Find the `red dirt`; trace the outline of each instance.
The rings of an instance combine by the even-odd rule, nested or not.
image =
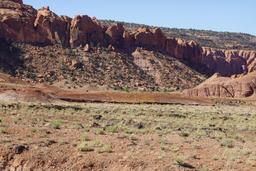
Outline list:
[[[13,98],[20,99],[26,101],[32,101],[36,100],[41,101],[57,100],[61,100],[71,102],[97,102],[102,103],[106,102],[111,103],[129,103],[133,104],[140,103],[172,104],[190,104],[197,105],[195,104],[207,105],[211,105],[214,103],[209,99],[205,98],[189,97],[184,96],[179,93],[164,93],[158,92],[160,93],[152,92],[135,92],[101,91],[96,91],[88,92],[80,90],[67,90],[56,88],[58,87],[41,85],[37,86],[12,84],[2,84],[0,87],[0,94],[3,97],[12,96]]]

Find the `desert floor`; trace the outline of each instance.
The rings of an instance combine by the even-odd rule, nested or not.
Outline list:
[[[190,105],[168,104],[163,105],[151,104],[121,104],[53,102],[37,103],[6,101],[0,101],[0,170],[107,170],[198,170],[202,171],[237,170],[256,170],[256,106],[247,104],[233,105],[218,104],[212,105]]]

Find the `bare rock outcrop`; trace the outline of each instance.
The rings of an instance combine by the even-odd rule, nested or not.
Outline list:
[[[51,11],[50,11],[49,7],[45,7],[40,9],[37,11],[37,16],[34,23],[34,26],[38,32],[40,32],[42,36],[43,36],[49,40],[49,42],[54,43],[52,44],[57,43],[67,47],[68,45],[69,47],[69,31],[71,19],[70,18],[65,16],[61,17],[60,17]]]
[[[124,31],[123,36],[124,41],[123,46],[124,50],[129,51],[131,51],[135,45],[135,39],[133,35],[129,32],[128,31]]]
[[[0,26],[1,36],[9,40],[20,42],[30,43],[31,42],[37,42],[41,43],[46,41],[46,38],[42,36],[38,33],[34,27],[34,22],[36,17],[37,11],[33,8],[30,6],[24,5],[13,1],[9,1],[5,0],[0,2],[0,9],[1,13],[0,18]]]
[[[211,72],[216,73],[210,78],[198,86],[192,89],[186,90],[185,94],[189,96],[210,97],[226,97],[233,98],[254,97],[255,93],[256,83],[256,51],[240,50],[224,50],[208,48],[203,47],[201,63],[207,67]]]
[[[59,43],[63,45],[68,46],[69,40],[69,19],[66,17],[60,17],[51,11],[50,11],[48,7],[36,10],[30,6],[22,4],[22,1],[10,1],[6,0],[0,2],[0,9],[2,14],[0,17],[0,29],[1,33],[0,36],[13,41],[18,42],[38,44],[44,44]]]
[[[187,61],[193,63],[201,63],[201,59],[202,49],[199,44],[194,41],[187,41],[180,39],[174,39],[168,38],[166,42],[166,52],[170,55],[179,59]]]
[[[111,26],[106,30],[106,34],[110,37],[110,39],[109,43],[114,46],[117,47],[121,47],[119,48],[123,47],[124,43],[124,39],[123,35],[125,30],[122,24],[118,23],[116,24]]]
[[[256,53],[255,51],[241,50],[220,50],[218,49],[206,48],[204,46],[202,54],[202,59],[201,63],[207,67],[210,71],[219,73],[224,76],[230,76],[238,74],[246,74],[246,73],[255,71],[256,67]]]
[[[234,51],[217,50],[215,49],[207,48],[203,48],[202,59],[202,64],[206,66],[211,72],[215,72],[219,73],[224,76],[230,76],[236,74],[241,74],[246,73],[248,72],[247,65],[247,61],[244,57],[239,55],[238,52]]]
[[[160,51],[164,51],[165,47],[166,39],[166,37],[161,30],[161,29],[158,28],[154,29],[144,28],[140,28],[135,32],[133,33],[135,40],[135,45],[137,46]]]
[[[70,43],[71,47],[77,47],[81,45],[83,46],[88,43],[95,43],[93,44],[103,43],[104,41],[104,32],[103,28],[100,24],[96,19],[93,19],[86,15],[82,16],[77,16],[73,18],[71,22],[70,33]]]
[[[225,77],[221,76],[218,74],[213,75],[213,76],[198,86],[192,89],[186,90],[185,89],[184,93],[189,96],[211,97],[223,97],[236,98],[255,97],[256,85],[256,72],[253,72],[246,75],[241,75],[234,77]]]
[[[199,63],[201,55],[201,48],[195,41],[187,41],[180,39],[168,39],[164,34],[160,28],[151,29],[147,28],[140,28],[134,32],[130,32],[125,29],[122,24],[116,24],[109,27],[103,26],[94,18],[90,18],[88,15],[81,16],[77,16],[72,19],[65,17],[60,17],[54,13],[47,7],[39,9],[38,11],[29,6],[6,0],[7,1],[0,2],[0,7],[4,13],[0,23],[1,36],[14,41],[27,43],[52,44],[58,43],[64,46],[78,47],[81,46],[83,47],[87,44],[92,44],[96,45],[100,44],[105,46],[112,45],[116,49],[122,49],[130,52],[138,47],[142,47],[148,50],[153,50],[169,54],[171,56],[194,63]]]

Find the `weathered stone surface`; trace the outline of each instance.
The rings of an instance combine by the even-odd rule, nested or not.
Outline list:
[[[155,48],[156,47],[159,51],[165,51],[166,39],[167,39],[166,37],[160,28],[156,28],[152,30],[153,36],[154,34],[154,39],[156,42]]]
[[[159,51],[163,51],[165,48],[166,38],[162,31],[159,28],[155,29],[144,28],[140,28],[134,33],[133,33],[135,40],[135,45],[138,46],[150,49],[154,49]]]
[[[250,97],[254,96],[255,92],[256,70],[255,72],[256,66],[256,51],[238,50],[223,50],[208,48],[203,48],[202,57],[201,63],[207,67],[212,73],[217,73],[207,80],[200,85],[192,89],[185,91],[185,95],[186,94],[190,96],[211,97],[232,97],[230,98]]]
[[[199,44],[193,41],[187,41],[180,39],[172,39],[168,38],[166,42],[166,51],[169,55],[177,58],[183,60],[194,63],[200,63],[201,61],[202,48],[201,48]]]
[[[175,57],[176,57],[176,50],[177,44],[177,40],[173,38],[168,38],[166,41],[166,46],[165,50],[170,56]]]
[[[123,48],[128,51],[130,51],[134,48],[135,44],[135,39],[133,35],[129,32],[128,31],[124,31],[123,36],[124,41]]]
[[[213,72],[217,72],[224,76],[229,76],[237,74],[246,74],[246,73],[255,71],[256,67],[256,52],[254,51],[240,50],[223,50],[208,48],[203,48],[202,59],[201,63],[209,68],[209,70]]]
[[[37,11],[30,6],[25,5],[21,4],[11,1],[1,1],[0,4],[0,10],[2,15],[0,15],[0,26],[1,34],[0,36],[7,38],[5,39],[21,42],[37,42],[41,43],[46,41],[46,38],[42,36],[38,33],[34,27],[34,23],[36,16]]]
[[[36,10],[30,6],[22,4],[17,3],[12,1],[2,1],[0,4],[0,9],[2,14],[4,14],[0,16],[0,24],[1,36],[6,38],[6,39],[18,42],[38,44],[44,44],[59,43],[68,47],[69,43],[69,27],[70,19],[67,17],[60,17],[55,14],[51,11],[50,11],[48,7]]]
[[[236,74],[248,73],[247,61],[245,57],[240,55],[238,51],[230,51],[218,50],[207,48],[203,48],[202,59],[201,63],[207,67],[211,72],[215,72],[219,73],[224,76],[230,76]]]
[[[86,15],[82,16],[77,16],[73,18],[71,22],[70,35],[70,43],[72,47],[78,47],[79,45],[83,45],[83,46],[88,43],[95,43],[93,44],[103,43],[104,41],[104,36],[103,29],[99,22],[95,19],[94,20],[88,16]]]
[[[71,19],[70,18],[65,16],[61,17],[57,16],[56,14],[51,11],[50,11],[49,7],[45,7],[40,9],[37,11],[37,16],[34,23],[34,27],[36,28],[38,32],[40,32],[42,36],[46,37],[51,43],[58,43],[64,46],[69,46],[69,31]]]
[[[213,75],[213,76],[203,83],[193,89],[185,90],[184,93],[189,96],[211,97],[225,97],[236,98],[253,97],[255,96],[256,84],[256,72],[253,72],[246,75],[242,75],[235,77],[223,77],[218,74]]]
[[[106,34],[110,37],[110,39],[109,43],[114,46],[117,47],[123,47],[124,44],[124,40],[123,35],[125,30],[122,24],[118,23],[116,24],[111,26],[106,30]]]

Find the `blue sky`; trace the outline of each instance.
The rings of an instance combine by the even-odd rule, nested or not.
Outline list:
[[[60,15],[67,15],[71,17],[80,14],[86,14],[90,16],[94,16],[100,19],[108,19],[145,24],[157,26],[161,26],[175,28],[189,28],[220,31],[242,32],[256,35],[256,0],[71,0],[22,0],[27,4],[34,6],[35,8],[39,8],[43,6],[50,6],[50,9]]]

